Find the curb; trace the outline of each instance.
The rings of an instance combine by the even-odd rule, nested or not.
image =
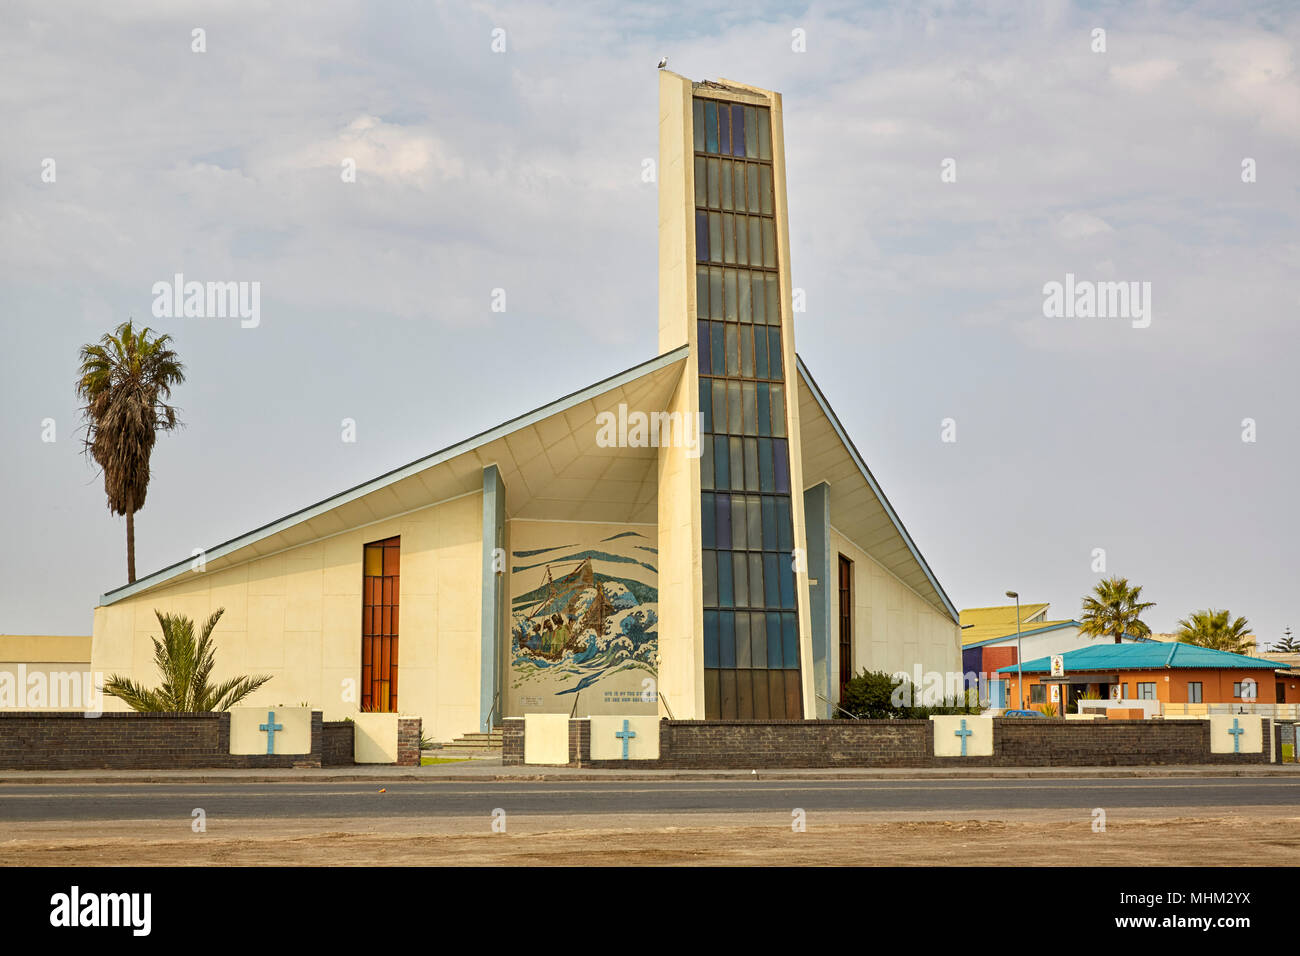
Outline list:
[[[730,782],[748,780],[759,782],[838,781],[883,782],[904,780],[965,781],[1008,779],[1110,779],[1226,777],[1276,777],[1300,779],[1300,770],[1273,768],[1259,770],[1212,766],[1197,769],[1152,767],[1059,769],[1024,768],[993,772],[987,770],[966,772],[868,771],[850,772],[812,768],[804,770],[666,772],[604,771],[547,772],[543,770],[508,773],[456,774],[401,772],[356,774],[324,773],[250,774],[228,775],[198,772],[182,776],[144,772],[124,772],[131,776],[41,775],[20,778],[0,776],[0,787],[69,784],[101,785],[124,784],[343,783],[384,783],[396,781],[431,783],[539,783],[562,782]]]

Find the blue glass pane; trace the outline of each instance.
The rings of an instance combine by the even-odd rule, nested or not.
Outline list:
[[[696,231],[697,261],[709,261],[709,246],[708,213],[696,211]]]
[[[720,549],[732,549],[732,512],[730,495],[718,493],[716,497],[714,509],[715,534],[716,546]]]
[[[769,328],[769,355],[770,373],[769,378],[778,380],[783,378],[781,344],[779,328]]]
[[[732,108],[732,134],[731,138],[732,148],[732,154],[736,156],[745,156],[746,148],[745,109],[738,105]]]
[[[761,612],[753,612],[750,616],[751,659],[753,668],[766,668],[768,664],[768,656],[766,632],[766,615]]]
[[[716,102],[705,100],[706,151],[715,154],[718,150],[718,129],[717,106]]]
[[[789,497],[778,497],[774,499],[776,505],[777,547],[783,551],[793,550],[791,510],[791,503]]]
[[[719,666],[723,668],[732,668],[736,666],[734,614],[729,612],[720,612],[718,641],[719,649]]]
[[[704,610],[704,658],[706,667],[717,667],[719,660],[718,612],[714,610]]]
[[[773,450],[775,471],[774,482],[776,493],[789,493],[790,487],[789,463],[787,449],[787,441],[783,439],[773,439]]]
[[[724,374],[725,349],[724,344],[725,324],[720,322],[712,322],[710,330],[711,340],[710,350],[712,373],[716,375]]]
[[[702,551],[702,577],[703,603],[705,607],[717,605],[717,570],[716,551]]]
[[[789,669],[797,669],[799,665],[798,659],[797,626],[797,619],[794,613],[783,613],[781,617],[784,666]]]
[[[732,563],[728,552],[717,552],[717,569],[718,598],[717,605],[723,608],[729,608],[734,607],[734,588],[732,576]]]
[[[774,481],[772,459],[772,441],[768,438],[758,438],[759,481],[760,491],[769,492],[774,491]]]
[[[736,666],[740,668],[749,668],[751,664],[751,648],[750,615],[744,612],[740,612],[735,615],[734,623],[736,639]]]
[[[699,372],[704,375],[711,375],[710,344],[709,322],[701,321],[697,324],[698,346],[699,353],[698,364]]]
[[[754,331],[755,372],[757,378],[769,378],[768,338],[765,329],[756,327]]]
[[[778,568],[780,560],[777,554],[766,552],[764,556],[764,603],[766,607],[777,608],[781,607],[779,588],[779,573]]]
[[[788,553],[782,553],[779,558],[780,589],[781,607],[786,608],[795,608],[794,577],[792,567],[792,555]]]
[[[703,431],[710,434],[713,430],[712,397],[711,379],[701,378],[699,382],[699,392],[700,410],[703,416]],[[700,342],[702,343],[708,340],[707,329],[701,331]],[[700,325],[707,325],[705,322]]]
[[[776,514],[775,499],[765,495],[762,499],[762,531],[765,550],[776,550],[778,539],[776,527]]]
[[[732,548],[740,552],[750,547],[747,540],[748,523],[746,519],[746,497],[742,495],[733,495],[731,499],[731,512]],[[739,581],[739,574],[736,580]]]
[[[744,438],[745,471],[745,491],[759,491],[759,482],[757,438]]]
[[[730,489],[730,473],[729,464],[730,460],[728,444],[725,436],[714,436],[714,487],[721,489]]]
[[[778,669],[782,666],[781,616],[778,612],[768,612],[766,616],[767,622],[766,626],[768,655],[768,667],[772,669]]]
[[[702,494],[701,516],[702,526],[702,544],[705,549],[716,548],[714,503],[715,495],[707,492]]]
[[[731,137],[730,108],[729,104],[719,103],[717,107],[719,131],[718,140],[718,152],[725,154],[731,154]]]
[[[751,603],[748,580],[748,564],[746,555],[742,552],[738,551],[732,553],[733,579],[735,594],[735,603],[737,607],[749,607]]]

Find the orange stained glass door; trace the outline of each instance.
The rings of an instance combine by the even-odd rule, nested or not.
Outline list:
[[[361,711],[366,712],[396,712],[398,695],[398,643],[399,625],[400,537],[393,537],[364,545],[363,563],[362,666],[362,688]]]

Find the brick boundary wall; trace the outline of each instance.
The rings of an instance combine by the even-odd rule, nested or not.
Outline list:
[[[0,769],[82,769],[313,768],[322,766],[322,714],[318,711],[312,712],[311,753],[295,755],[230,755],[230,716],[228,712],[183,714],[143,712],[106,712],[93,719],[78,712],[42,712],[0,711]]]
[[[660,759],[652,761],[591,761],[589,720],[571,720],[569,734],[570,766],[599,769],[731,769],[984,766],[989,767],[1066,766],[1117,766],[1269,763],[1268,747],[1258,754],[1211,754],[1209,720],[1139,720],[1067,721],[1063,719],[993,719],[994,755],[977,757],[934,757],[932,721],[925,720],[660,721]],[[505,720],[503,765],[522,765],[524,750],[524,721]],[[1275,733],[1271,724],[1263,729],[1266,741]]]
[[[355,739],[355,724],[349,720],[323,722],[322,755],[321,766],[350,766],[355,765],[354,753]]]
[[[524,720],[520,718],[503,718],[502,723],[502,758],[503,766],[513,766],[524,765]],[[570,759],[573,760],[572,742],[571,742]],[[572,741],[572,722],[570,732]]]
[[[398,723],[397,757],[396,766],[421,766],[421,753],[420,742],[422,731],[422,718],[399,718]]]

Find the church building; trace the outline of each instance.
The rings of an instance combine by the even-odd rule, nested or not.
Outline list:
[[[427,736],[444,741],[526,714],[635,715],[714,720],[832,717],[847,678],[861,670],[959,672],[962,650],[958,614],[794,348],[781,95],[731,81],[699,82],[659,71],[659,355],[550,404],[247,533],[104,595],[94,614],[92,670],[156,683],[151,637],[160,634],[154,610],[203,618],[224,607],[215,635],[218,675],[272,674],[247,705],[310,704],[331,721],[369,710],[420,716]]]

